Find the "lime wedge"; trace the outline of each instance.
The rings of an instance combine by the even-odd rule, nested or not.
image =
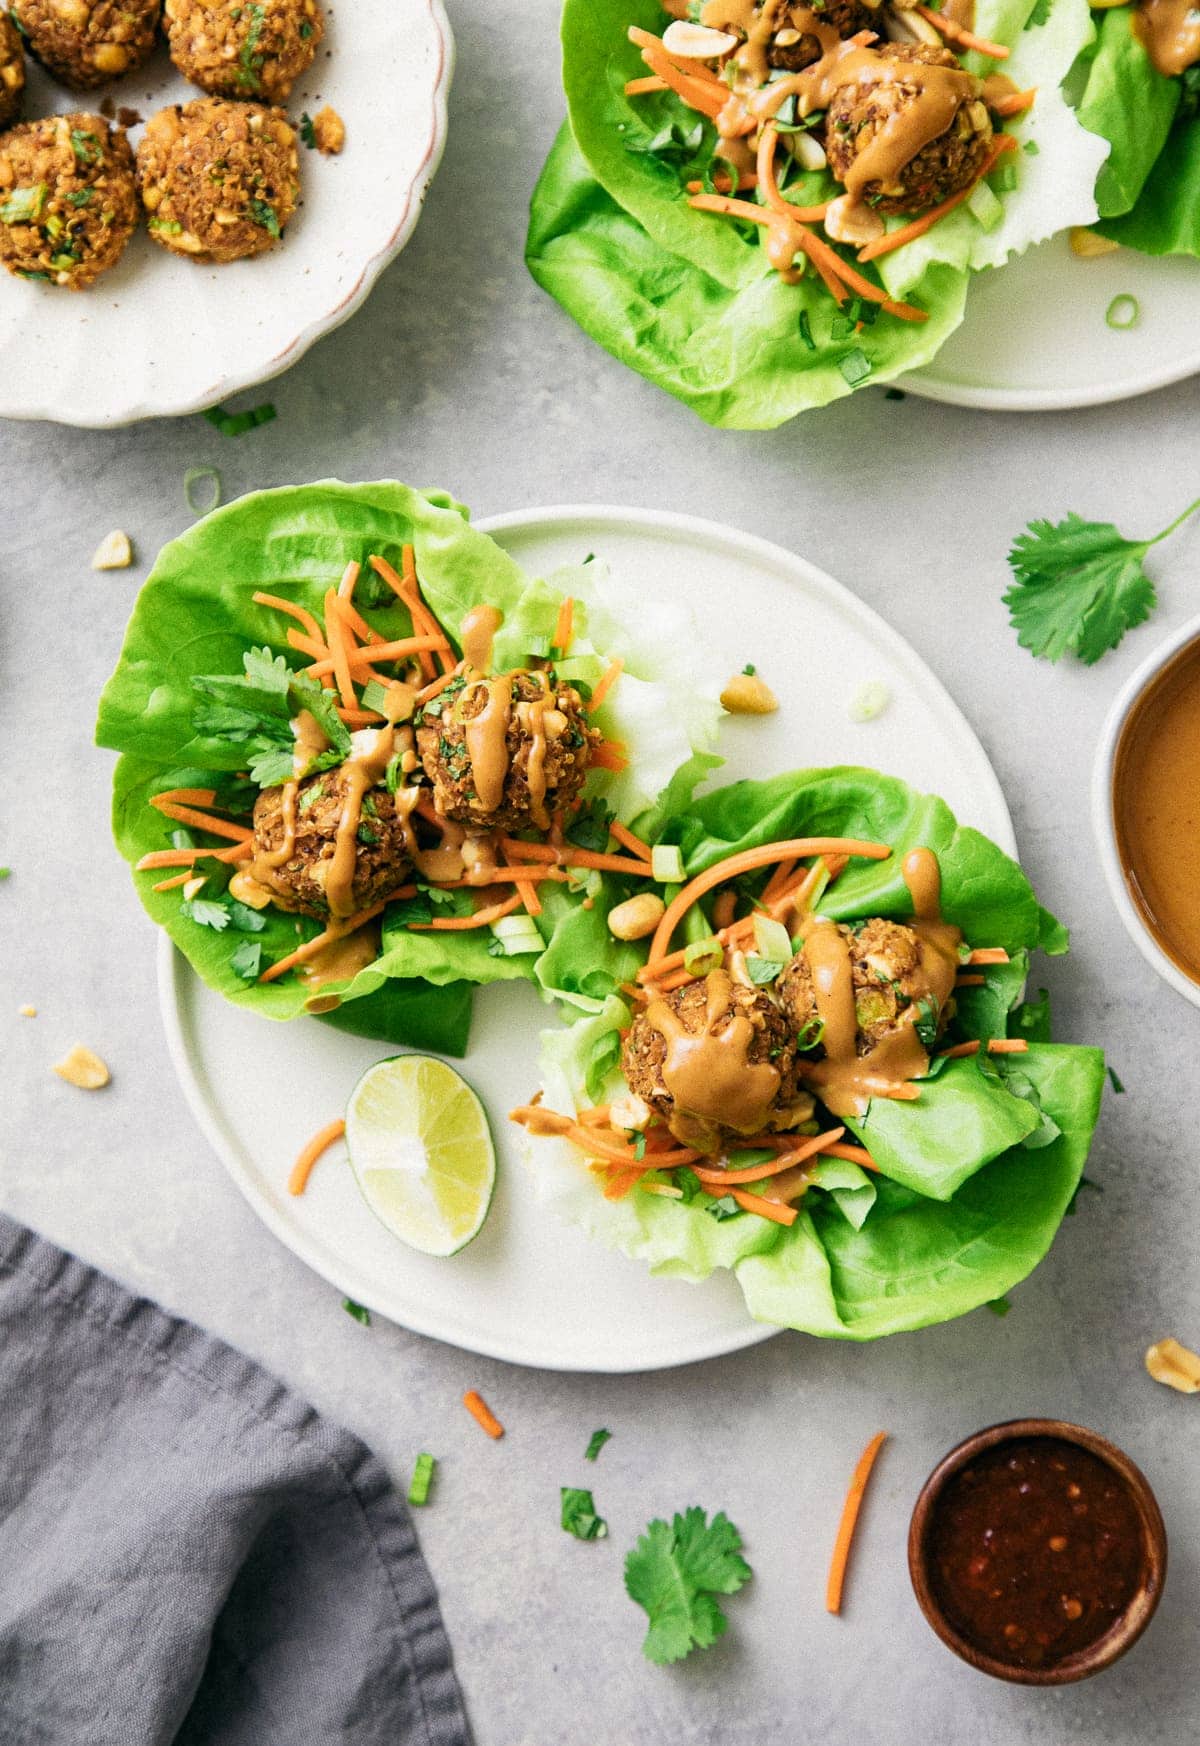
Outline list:
[[[384,1060],[369,1068],[352,1091],[346,1114],[346,1141],[355,1178],[370,1208],[394,1236],[415,1249],[434,1256],[453,1256],[475,1238],[487,1215],[495,1183],[495,1155],[485,1112],[475,1092],[457,1072],[438,1059],[408,1054]]]

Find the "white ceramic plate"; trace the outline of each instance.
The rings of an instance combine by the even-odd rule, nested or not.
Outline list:
[[[169,254],[139,228],[118,265],[87,291],[74,293],[0,274],[0,416],[100,427],[197,411],[286,370],[321,336],[351,316],[410,236],[443,148],[454,45],[441,0],[325,0],[326,34],[312,69],[295,87],[287,107],[294,122],[330,103],[347,124],[346,150],[335,159],[301,148],[302,204],[279,247],[256,259],[222,266],[200,265]],[[31,60],[25,116],[98,107],[104,97],[147,118],[159,108],[204,95],[177,75],[161,43],[146,68],[99,93],[72,94],[57,85]],[[135,145],[142,129],[129,129]]]
[[[1200,372],[1200,326],[1194,318],[1200,293],[1200,262],[1182,258],[1153,258],[1125,250],[1093,259],[1076,258],[1063,234],[996,271],[974,276],[964,321],[928,366],[903,379],[903,387],[922,397],[968,407],[1000,411],[1050,411],[1110,403],[1163,387]],[[1105,315],[1114,297],[1124,294],[1136,297],[1141,312],[1136,327],[1118,332],[1107,325]]]
[[[489,1219],[477,1241],[449,1262],[414,1254],[389,1236],[362,1202],[343,1155],[332,1153],[318,1167],[303,1198],[290,1198],[284,1186],[293,1157],[310,1134],[340,1112],[361,1071],[391,1050],[306,1020],[275,1024],[228,1004],[202,984],[163,934],[160,951],[160,999],[173,1060],[192,1110],[236,1183],[273,1233],[341,1291],[408,1328],[511,1362],[556,1369],[628,1372],[695,1361],[749,1345],[777,1331],[751,1321],[732,1277],[721,1274],[701,1285],[651,1278],[643,1266],[593,1244],[575,1229],[548,1223],[525,1188],[524,1169],[504,1114],[534,1086],[538,1031],[556,1021],[527,985],[508,983],[480,989],[467,1074],[490,1112],[499,1158],[499,1183]],[[996,777],[973,731],[938,681],[898,634],[830,577],[774,545],[707,522],[663,512],[599,508],[524,511],[483,523],[530,573],[543,574],[595,552],[628,581],[693,606],[701,620],[736,617],[728,646],[731,671],[753,659],[780,691],[782,708],[771,718],[731,718],[724,727],[725,779],[776,772],[804,764],[865,763],[942,794],[961,817],[1015,852],[1011,823]],[[864,678],[881,679],[893,692],[889,707],[869,725],[852,723],[846,705]],[[803,674],[803,690],[786,685],[787,674]]]

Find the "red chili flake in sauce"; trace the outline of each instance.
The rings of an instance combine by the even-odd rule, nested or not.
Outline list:
[[[1119,1619],[1139,1589],[1144,1566],[1144,1539],[1138,1511],[1122,1479],[1101,1459],[1076,1444],[1050,1437],[1013,1440],[986,1452],[949,1480],[936,1506],[930,1537],[932,1586],[949,1622],[963,1638],[991,1657],[1016,1668],[1050,1667],[1096,1642]]]

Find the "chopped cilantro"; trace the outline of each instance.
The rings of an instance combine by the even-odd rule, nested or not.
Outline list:
[[[602,1428],[593,1432],[586,1449],[584,1458],[589,1461],[595,1462],[601,1450],[606,1442],[611,1439],[612,1434],[608,1429]]]
[[[739,1215],[742,1210],[731,1194],[719,1198],[710,1200],[704,1209],[709,1214],[718,1222],[722,1222],[727,1219]]]
[[[190,902],[184,901],[181,905],[181,913],[198,925],[209,928],[217,932],[222,932],[230,926],[231,918],[229,910],[224,903],[198,898]]]
[[[817,1015],[807,1021],[797,1034],[796,1043],[797,1049],[803,1052],[815,1048],[822,1040],[826,1023],[823,1017]]]
[[[236,413],[231,413],[222,406],[214,406],[204,411],[202,416],[225,437],[237,437],[276,419],[278,413],[273,403],[268,402]]]
[[[1148,553],[1200,508],[1199,498],[1158,534],[1141,541],[1126,539],[1112,523],[1087,522],[1073,512],[1057,523],[1035,520],[1015,541],[1007,559],[1016,579],[1003,596],[1020,644],[1036,656],[1056,661],[1069,649],[1089,665],[1120,643],[1126,631],[1147,620],[1157,603],[1155,590],[1142,565]]]
[[[89,166],[99,163],[102,159],[102,151],[100,141],[93,132],[73,128],[70,135],[72,149],[78,164]]]
[[[277,213],[274,207],[264,200],[256,198],[249,202],[249,213],[253,222],[268,231],[273,238],[279,239],[282,233]]]
[[[801,310],[798,320],[798,329],[800,338],[805,347],[810,351],[816,351],[816,343],[811,330],[810,319],[807,310]]]
[[[1110,1065],[1107,1069],[1108,1076],[1113,1090],[1115,1094],[1124,1094],[1126,1089],[1116,1072]]]
[[[625,1586],[631,1598],[648,1614],[649,1626],[642,1650],[647,1659],[660,1665],[680,1660],[697,1647],[709,1647],[727,1630],[727,1620],[715,1596],[735,1594],[751,1577],[752,1571],[741,1555],[741,1534],[722,1512],[709,1522],[703,1509],[696,1506],[675,1514],[671,1523],[655,1518],[625,1560]]]
[[[752,984],[756,986],[764,986],[776,980],[784,967],[782,963],[753,954],[746,954],[745,967]]]
[[[15,189],[0,207],[0,222],[10,225],[36,223],[45,201],[47,189],[45,182]]]
[[[926,1051],[932,1050],[937,1040],[938,1035],[940,1011],[937,1000],[931,995],[925,995],[917,1002],[914,1026],[918,1039]]]
[[[247,982],[255,982],[261,974],[263,949],[260,941],[244,939],[235,950],[230,961],[230,967],[233,972]]]
[[[608,1532],[607,1522],[597,1514],[592,1491],[582,1488],[560,1487],[561,1525],[566,1532],[583,1541],[590,1541],[606,1537]]]
[[[998,1317],[1002,1318],[1008,1315],[1013,1307],[1010,1300],[1003,1296],[985,1303],[985,1307]]]
[[[368,1309],[348,1297],[343,1300],[342,1305],[343,1310],[356,1321],[364,1326],[371,1326],[371,1317]]]
[[[594,852],[601,853],[605,851],[609,836],[609,822],[614,814],[602,799],[597,799],[585,804],[575,815],[565,833],[566,840],[577,847]]]
[[[311,150],[316,149],[315,127],[312,118],[308,113],[304,112],[301,117],[298,130],[302,142],[306,148]]]
[[[266,17],[265,6],[255,0],[248,8],[239,9],[248,12],[250,23],[238,57],[237,84],[241,90],[256,93],[261,90],[261,73],[265,56],[258,52]]]
[[[757,676],[757,667],[752,663],[747,663],[742,670],[743,675],[748,676]]]
[[[94,188],[88,187],[68,193],[66,197],[71,208],[79,209],[89,205],[95,192]]]

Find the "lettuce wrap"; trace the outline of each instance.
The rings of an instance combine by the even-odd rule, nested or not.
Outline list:
[[[589,831],[603,850],[611,813],[628,822],[683,805],[699,778],[714,765],[721,674],[687,614],[629,593],[595,558],[553,578],[532,580],[495,542],[469,525],[468,512],[448,495],[391,484],[324,483],[252,494],[208,516],[162,551],[137,601],[118,664],[100,699],[96,741],[121,753],[114,776],[113,827],[118,848],[132,865],[148,853],[200,840],[176,829],[149,804],[152,797],[172,789],[216,789],[217,803],[245,812],[258,790],[246,780],[247,742],[222,735],[195,682],[237,698],[219,676],[276,670],[283,682],[307,661],[285,642],[289,619],[251,599],[256,590],[272,593],[320,615],[324,596],[352,559],[365,567],[355,603],[385,641],[411,634],[410,615],[387,588],[373,590],[366,560],[373,554],[399,568],[403,546],[412,544],[424,599],[455,644],[466,611],[485,602],[504,612],[493,650],[496,667],[518,667],[550,647],[562,598],[573,597],[575,633],[568,658],[556,662],[559,673],[587,689],[619,655],[625,670],[595,715],[596,725],[628,748],[627,769],[589,771],[586,804],[570,828],[586,846]],[[598,881],[590,877],[575,890],[563,884],[545,891],[541,953],[504,956],[491,932],[413,932],[408,925],[471,895],[426,889],[383,910],[381,954],[351,979],[321,989],[340,1003],[328,1020],[357,1033],[459,1055],[466,1050],[473,985],[520,977],[571,1002],[584,981],[561,942],[580,931],[581,900]],[[182,901],[178,888],[155,892],[156,872],[137,873],[138,896],[206,983],[233,1001],[280,1021],[303,1014],[310,991],[293,976],[261,984],[259,972],[320,931],[319,922],[276,909],[252,910],[223,894],[231,869],[205,862],[206,884],[195,902]],[[562,963],[563,988],[555,985],[555,966]]]
[[[627,32],[631,24],[659,35],[669,20],[655,0],[565,0],[562,29],[568,121],[556,141],[533,196],[526,257],[532,274],[601,345],[717,425],[766,429],[869,383],[884,383],[928,361],[962,320],[970,272],[996,265],[1066,226],[1088,224],[1098,216],[1093,189],[1107,148],[1067,105],[1060,87],[1093,36],[1086,0],[979,0],[975,29],[1014,50],[1004,70],[1039,94],[1033,108],[1007,125],[1022,149],[1006,153],[991,183],[996,197],[979,219],[964,204],[918,238],[881,259],[879,280],[927,314],[923,323],[890,316],[848,321],[813,272],[788,285],[771,268],[756,228],[689,207],[685,183],[711,177],[717,130],[671,91],[625,96],[625,83],[647,71]],[[840,188],[824,170],[799,174],[786,191],[797,205],[828,200]],[[968,54],[967,69],[980,73],[992,65]]]
[[[1041,908],[1021,868],[985,836],[958,823],[944,802],[869,770],[837,767],[730,785],[705,795],[663,827],[662,837],[679,843],[689,878],[740,851],[795,836],[847,835],[888,844],[895,852],[886,862],[853,862],[820,899],[819,914],[851,924],[877,915],[906,921],[912,904],[900,870],[905,850],[932,848],[941,868],[943,918],[961,928],[970,946],[1004,947],[1009,962],[988,968],[984,987],[961,989],[952,1020],[936,1047],[1009,1036],[1028,1042],[1026,1052],[931,1060],[916,1103],[875,1098],[861,1117],[842,1118],[877,1166],[871,1174],[851,1160],[821,1159],[788,1227],[697,1193],[672,1199],[634,1189],[610,1200],[580,1150],[561,1136],[529,1137],[525,1149],[538,1193],[562,1216],[659,1273],[698,1281],[719,1267],[732,1268],[755,1318],[825,1336],[862,1340],[946,1320],[1001,1296],[1029,1273],[1045,1253],[1078,1185],[1099,1110],[1105,1067],[1100,1050],[1050,1043],[1045,1006],[1021,1006],[1030,952],[1067,950],[1066,930]],[[615,991],[599,1011],[541,1038],[542,1106],[566,1116],[628,1094],[617,1065],[630,1008]],[[643,1182],[670,1185],[670,1174],[654,1171]]]

